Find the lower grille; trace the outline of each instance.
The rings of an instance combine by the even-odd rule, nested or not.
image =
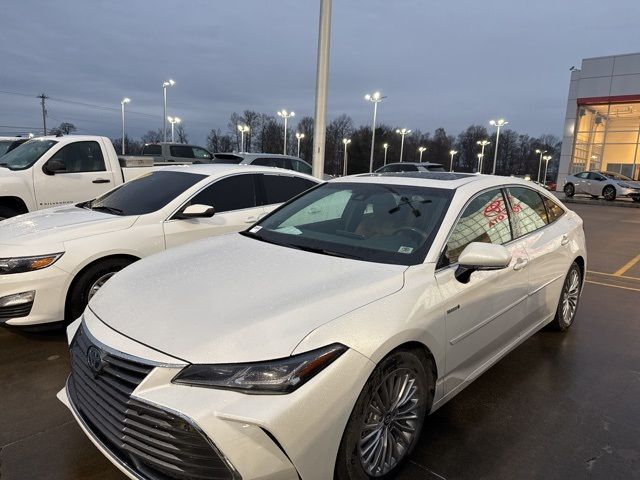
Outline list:
[[[145,480],[184,480],[188,479],[237,480],[238,476],[221,457],[217,450],[199,430],[185,419],[155,406],[133,399],[130,395],[154,367],[150,365],[107,353],[92,342],[87,332],[81,326],[70,347],[72,372],[68,384],[69,398],[90,430],[110,451],[122,463]]]
[[[0,307],[0,320],[7,320],[15,318],[25,317],[29,315],[33,306],[33,301],[28,303],[22,304],[14,306]]]

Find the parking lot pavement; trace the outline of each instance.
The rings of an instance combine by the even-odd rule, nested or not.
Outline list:
[[[502,360],[427,420],[417,448],[398,478],[402,480],[425,479],[640,479],[640,309],[640,210],[581,205],[571,205],[585,220],[589,258],[587,281],[575,323],[567,333],[539,332]],[[26,334],[0,328],[0,479],[5,480],[30,479],[79,479],[122,480],[123,476],[86,439],[55,395],[64,383],[68,370],[66,344],[63,334]]]

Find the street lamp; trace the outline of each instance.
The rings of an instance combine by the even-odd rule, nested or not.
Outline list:
[[[538,173],[537,178],[538,183],[540,183],[541,168],[543,159],[543,155],[548,152],[547,151],[543,151],[539,149],[536,149],[535,152],[539,154],[539,169]]]
[[[351,142],[351,139],[344,138],[343,137],[342,142],[344,146],[344,150],[343,169],[343,176],[347,176],[347,171],[348,151],[348,146]]]
[[[485,139],[475,142],[478,143],[476,144],[481,146],[481,151],[479,155],[479,159],[478,172],[482,174],[485,147],[489,145],[490,145],[491,142]]]
[[[174,143],[174,130],[175,124],[179,124],[182,120],[178,117],[172,117],[170,116],[166,119],[170,122],[171,126],[171,142]]]
[[[453,172],[453,167],[454,155],[458,153],[458,151],[452,149],[449,153],[451,157],[450,170],[450,172]]]
[[[296,135],[297,143],[297,157],[300,158],[300,152],[301,140],[306,137],[304,133],[296,132],[295,137]]]
[[[498,121],[492,120],[489,122],[491,126],[495,126],[497,128],[496,139],[496,143],[494,151],[494,159],[493,163],[492,174],[495,175],[496,171],[497,156],[499,143],[500,129],[505,125],[509,123],[503,119],[496,120]]]
[[[418,149],[419,153],[419,162],[422,163],[422,159],[424,151],[426,151],[426,147],[422,146],[421,145]]]
[[[130,102],[131,100],[130,99],[125,97],[121,101],[121,108],[122,130],[122,139],[121,152],[123,156],[125,153],[125,104]]]
[[[238,125],[237,127],[241,134],[241,139],[240,152],[244,152],[244,135],[250,131],[250,127],[246,125]]]
[[[366,101],[371,101],[374,105],[373,117],[372,130],[372,136],[370,158],[370,173],[373,172],[374,145],[375,143],[375,134],[377,114],[377,105],[387,96],[381,96],[380,92],[375,92],[372,94],[368,94],[364,97]]]
[[[543,160],[545,160],[545,166],[544,179],[542,183],[546,186],[547,172],[549,160],[553,159],[551,155],[547,155],[543,157]]]
[[[175,85],[175,81],[171,79],[163,82],[162,86],[163,88],[163,141],[165,142],[167,141],[166,134],[167,106],[167,88]]]
[[[410,133],[411,133],[411,130],[404,128],[400,129],[396,129],[396,133],[401,135],[401,143],[400,158],[400,162],[404,161],[403,160],[403,149],[405,136]]]
[[[387,161],[387,151],[389,146],[388,143],[384,143],[383,145],[384,153],[384,165],[386,165]]]
[[[287,153],[287,127],[288,119],[295,116],[295,112],[291,111],[292,112],[288,112],[284,109],[282,110],[277,112],[278,116],[284,118],[284,141],[283,154],[286,155]]]

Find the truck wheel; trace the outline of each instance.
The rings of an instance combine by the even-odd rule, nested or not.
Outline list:
[[[133,262],[131,258],[111,258],[91,264],[78,274],[72,283],[67,296],[65,319],[70,322],[81,316],[89,301],[93,296],[113,275]]]
[[[9,218],[13,217],[19,214],[18,212],[9,207],[5,206],[0,206],[0,221]]]

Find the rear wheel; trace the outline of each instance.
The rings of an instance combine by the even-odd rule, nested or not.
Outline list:
[[[569,183],[564,186],[564,190],[565,196],[569,198],[573,197],[575,193],[575,189],[573,184]]]
[[[431,363],[419,349],[393,352],[379,364],[369,378],[355,405],[346,427],[339,449],[335,472],[335,480],[364,480],[374,478],[389,478],[413,450],[418,439],[426,416],[431,407],[435,388],[435,379]]]
[[[605,186],[602,193],[605,200],[610,201],[611,201],[615,200],[616,196],[616,189],[612,185],[609,185]]]
[[[566,331],[572,324],[575,317],[580,297],[582,281],[582,277],[580,269],[575,261],[571,266],[563,284],[562,290],[555,317],[549,325],[552,329],[559,331]]]

